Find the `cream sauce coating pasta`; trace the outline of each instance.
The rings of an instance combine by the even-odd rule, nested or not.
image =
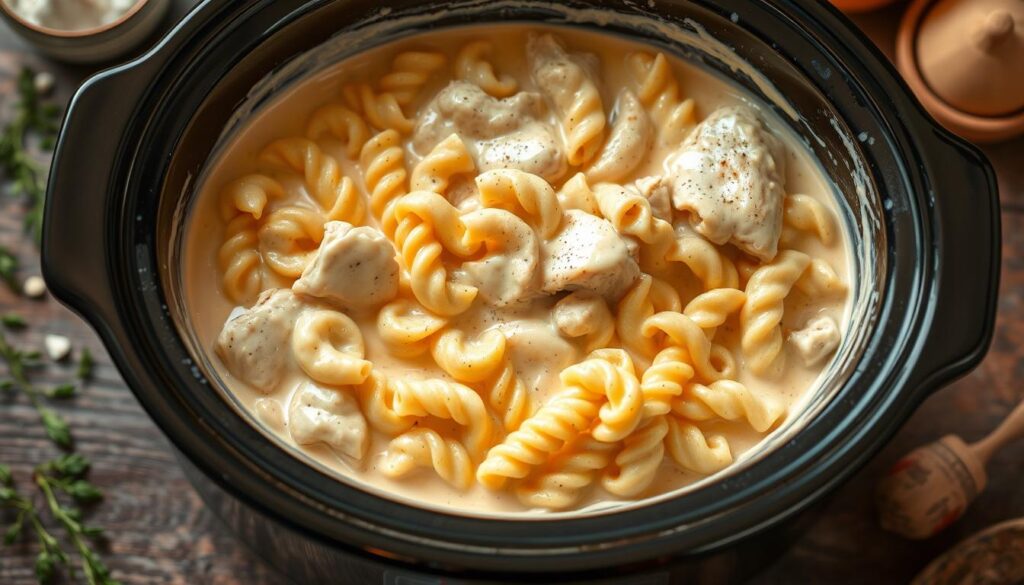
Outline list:
[[[300,458],[364,489],[414,504],[476,515],[609,510],[678,491],[755,455],[759,443],[802,410],[847,332],[850,298],[849,238],[833,188],[816,161],[790,131],[738,87],[658,49],[608,35],[553,27],[506,25],[436,31],[387,44],[327,68],[278,96],[232,136],[206,171],[189,221],[182,269],[192,326],[227,392],[256,425]],[[761,234],[756,257],[744,251],[747,240],[704,234],[708,219],[725,210],[732,234]],[[743,112],[746,135],[709,135],[687,142],[695,128],[728,133],[733,124],[698,125],[721,112]],[[713,144],[701,154],[700,181],[680,180],[678,158],[699,144]],[[768,181],[783,197],[757,197],[758,213],[739,213],[745,190]],[[752,140],[768,141],[778,148],[733,149]]]

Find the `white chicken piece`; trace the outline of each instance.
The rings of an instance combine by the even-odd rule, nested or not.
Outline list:
[[[348,393],[338,389],[322,387],[311,381],[303,383],[295,392],[291,400],[288,411],[288,426],[292,437],[299,446],[324,443],[337,453],[359,460],[363,458],[368,446],[368,429],[366,421],[359,408],[357,401]]]
[[[566,296],[557,303],[553,310],[553,319],[560,332],[568,338],[577,338],[599,333],[601,328],[614,329],[614,324],[611,314],[604,300],[593,293],[586,291],[576,291]]]
[[[504,99],[494,98],[474,84],[462,81],[454,81],[438,93],[421,115],[413,136],[414,150],[423,156],[442,140],[454,133],[461,137],[472,155],[480,172],[495,169],[517,169],[541,176],[550,181],[561,177],[568,168],[559,137],[551,126],[542,121],[545,107],[543,97],[537,93],[521,92]]]
[[[299,315],[306,305],[291,289],[270,289],[262,293],[252,308],[238,311],[226,322],[217,340],[215,351],[232,375],[265,393],[273,391],[290,364],[292,352],[281,349],[289,347],[292,330]]]
[[[380,231],[367,226],[355,227],[345,222],[333,221],[325,224],[325,233],[317,254],[292,287],[296,292],[324,299],[346,308],[363,308],[382,305],[395,297],[398,291],[399,269],[394,247]]]
[[[559,372],[577,361],[579,356],[575,347],[559,335],[550,324],[544,321],[524,319],[500,325],[507,338],[506,347],[516,373],[528,388],[535,392],[547,392],[560,387]]]
[[[789,338],[797,349],[807,366],[814,366],[822,361],[836,350],[841,340],[841,335],[835,320],[827,316],[819,316],[808,320],[803,329],[792,332]]]
[[[657,176],[650,176],[637,179],[634,184],[639,192],[648,200],[653,215],[658,218],[673,224],[673,212],[671,196],[672,192],[671,185],[665,181],[663,177]]]
[[[549,295],[564,290],[589,290],[612,302],[617,301],[640,275],[640,269],[630,252],[629,246],[607,220],[576,210],[568,210],[560,232],[543,246],[542,290]]]
[[[532,228],[516,215],[501,209],[490,208],[475,211],[462,216],[468,233],[484,240],[485,252],[481,259],[464,262],[461,267],[454,275],[456,282],[470,284],[478,289],[480,298],[489,304],[501,307],[525,299],[536,290],[539,259],[539,245],[537,237]]]
[[[772,260],[776,254],[782,226],[784,192],[783,185],[785,154],[782,145],[760,122],[753,110],[745,106],[719,108],[696,127],[681,146],[667,161],[670,172],[666,178],[672,183],[672,202],[675,208],[686,213],[697,232],[713,243],[721,245],[731,242],[738,248],[765,262]]]

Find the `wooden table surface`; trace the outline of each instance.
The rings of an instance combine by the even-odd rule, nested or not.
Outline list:
[[[998,171],[1003,209],[1003,269],[996,336],[991,351],[979,369],[928,399],[885,450],[832,496],[799,541],[753,581],[762,584],[799,582],[860,583],[870,577],[875,584],[904,583],[939,553],[971,533],[1002,520],[1024,515],[1024,441],[1008,447],[990,463],[990,484],[960,522],[938,537],[924,542],[909,542],[881,531],[876,523],[872,497],[875,480],[903,452],[952,432],[972,441],[986,434],[1024,395],[1019,382],[1024,375],[1024,258],[1024,139],[984,147]],[[40,347],[43,333],[60,333],[72,339],[76,349],[90,347],[98,362],[95,378],[75,401],[57,407],[71,423],[80,450],[95,461],[91,479],[106,490],[106,500],[95,508],[91,521],[106,528],[111,538],[104,557],[123,583],[224,584],[276,584],[285,582],[237,543],[207,511],[182,474],[168,443],[128,391],[93,332],[84,322],[51,299],[29,302],[0,287],[0,312],[18,311],[35,324],[28,332],[9,336],[21,344]],[[23,486],[33,464],[56,454],[43,434],[34,410],[22,399],[0,401],[0,462],[10,464]],[[9,117],[15,76],[23,63],[54,72],[58,80],[56,99],[63,103],[90,69],[61,66],[40,58],[0,23],[0,120]],[[21,236],[22,206],[8,195],[0,195],[0,244],[18,252],[23,267],[22,276],[38,274],[37,250]],[[0,548],[0,584],[33,584],[34,544]],[[857,19],[883,49],[890,52],[899,6]],[[39,380],[60,382],[72,376],[73,364],[48,366]],[[193,1],[177,0],[171,18],[181,17]]]

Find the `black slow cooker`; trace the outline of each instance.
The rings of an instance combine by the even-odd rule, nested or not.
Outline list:
[[[345,0],[207,0],[190,13],[158,46],[136,60],[93,77],[74,96],[56,151],[44,226],[43,265],[46,279],[55,295],[85,317],[98,330],[129,386],[183,456],[184,465],[209,504],[263,557],[300,582],[432,583],[491,578],[550,582],[538,573],[570,573],[613,582],[660,583],[686,573],[699,556],[726,549],[801,512],[844,480],[876,452],[929,393],[979,363],[992,337],[999,269],[999,209],[994,174],[980,152],[938,127],[925,113],[885,58],[835,10],[823,2],[727,0],[448,2]],[[256,429],[229,401],[189,331],[178,268],[182,223],[196,192],[196,180],[239,108],[253,108],[254,87],[269,74],[303,76],[293,59],[331,40],[339,58],[401,36],[439,27],[513,21],[553,23],[604,30],[650,43],[724,73],[763,98],[815,153],[845,199],[844,218],[853,234],[855,298],[851,332],[812,405],[772,437],[756,457],[687,493],[614,513],[525,520],[472,517],[415,507],[370,494],[306,465]],[[736,56],[753,66],[737,68]]]

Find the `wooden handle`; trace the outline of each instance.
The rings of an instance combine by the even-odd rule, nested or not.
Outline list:
[[[987,463],[991,456],[1004,445],[1016,439],[1024,437],[1024,401],[1022,401],[1003,421],[992,433],[980,441],[971,445],[971,449],[983,465]]]

